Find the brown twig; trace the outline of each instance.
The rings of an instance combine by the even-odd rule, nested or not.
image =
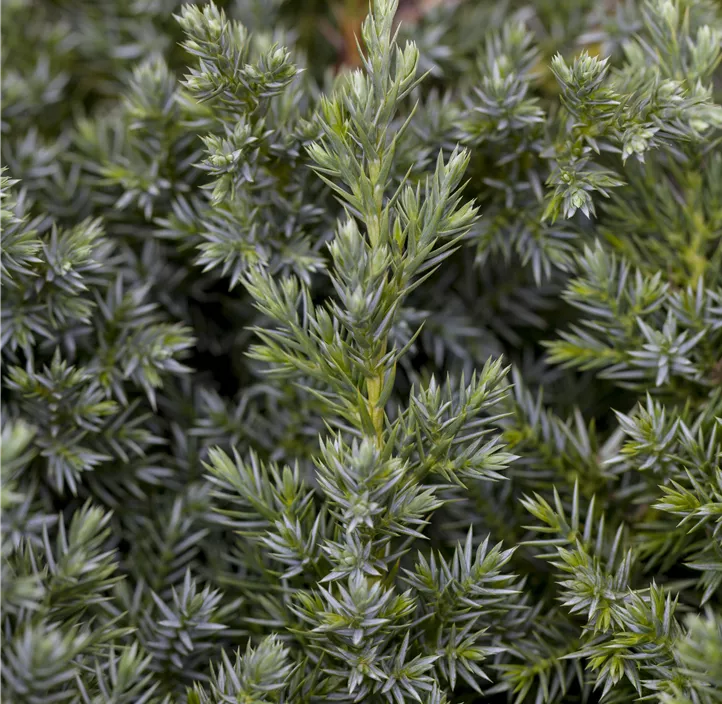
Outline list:
[[[328,25],[320,27],[322,32],[337,49],[339,56],[336,69],[343,67],[358,67],[360,63],[357,40],[360,35],[362,23],[368,11],[368,0],[342,0],[332,6],[337,28],[332,28]],[[415,24],[434,8],[442,4],[457,4],[466,0],[400,0],[396,21],[408,24]]]

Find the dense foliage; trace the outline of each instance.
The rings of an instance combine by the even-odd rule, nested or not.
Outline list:
[[[2,691],[13,703],[216,704],[343,702],[448,702],[713,704],[722,702],[722,145],[722,6],[714,0],[439,2],[375,0],[362,26],[366,2],[255,0],[187,5],[171,0],[2,0]]]

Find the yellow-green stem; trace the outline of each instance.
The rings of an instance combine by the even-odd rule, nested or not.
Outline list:
[[[383,384],[383,375],[377,375],[367,380],[367,388],[368,410],[370,416],[372,420],[376,435],[377,444],[382,445],[384,409],[377,406]]]
[[[367,409],[372,421],[375,432],[377,444],[380,448],[383,444],[384,420],[384,410],[383,406],[379,406],[379,401],[384,383],[384,369],[382,368],[372,377],[368,378],[366,383],[367,397]],[[384,340],[382,347],[380,356],[383,357],[386,349],[386,341]]]

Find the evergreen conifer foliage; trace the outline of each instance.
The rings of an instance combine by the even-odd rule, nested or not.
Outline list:
[[[2,228],[2,691],[8,701],[155,704],[370,702],[442,704],[447,702],[715,704],[722,701],[722,175],[720,80],[722,8],[712,0],[421,3],[400,26],[398,0],[373,0],[358,33],[358,68],[334,66],[335,22],[344,27],[343,3],[244,0],[182,4],[172,0],[93,3],[7,0],[3,5]]]

